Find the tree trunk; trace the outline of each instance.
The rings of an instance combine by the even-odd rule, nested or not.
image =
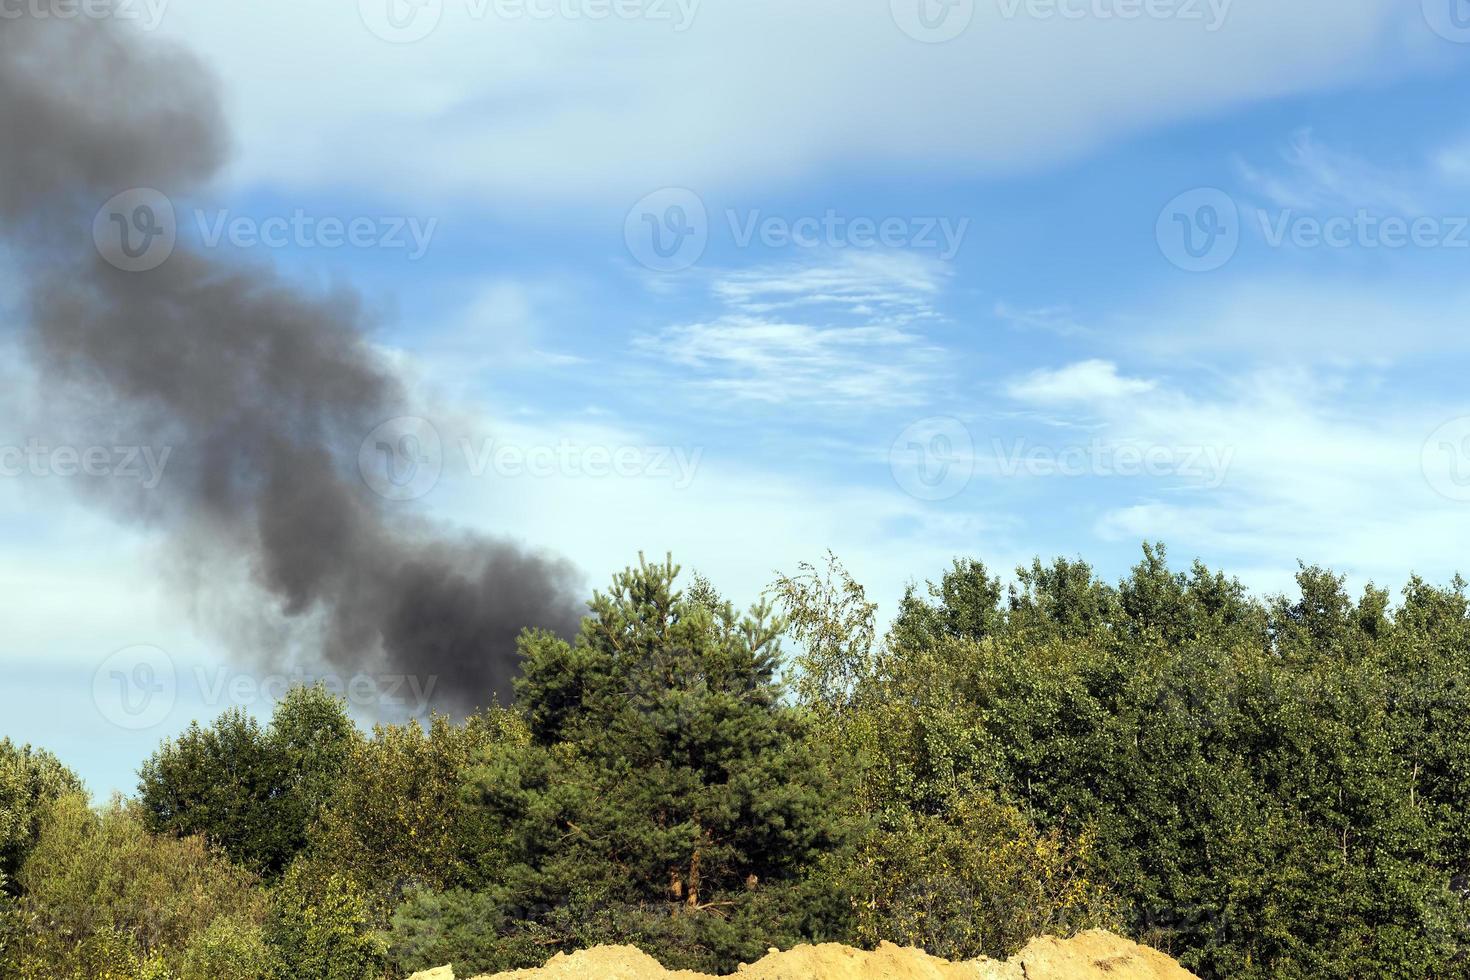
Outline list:
[[[697,845],[691,859],[689,874],[689,883],[687,904],[690,909],[698,909],[699,903],[701,878],[700,873],[701,852]]]

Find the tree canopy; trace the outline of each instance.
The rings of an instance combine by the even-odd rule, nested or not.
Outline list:
[[[273,980],[377,980],[452,961],[463,974],[540,964],[553,952],[599,943],[636,943],[672,966],[724,972],[772,947],[812,941],[913,943],[945,957],[1007,956],[1033,935],[1108,926],[1163,949],[1205,978],[1470,978],[1470,605],[1461,579],[1439,587],[1412,577],[1397,595],[1371,584],[1354,596],[1331,570],[1301,565],[1292,595],[1260,597],[1204,564],[1172,569],[1162,545],[1146,545],[1138,564],[1114,584],[1077,557],[1029,563],[1004,580],[978,559],[962,558],[904,597],[885,630],[864,590],[833,557],[777,578],[764,601],[741,613],[699,575],[683,591],[673,562],[639,562],[593,596],[575,637],[526,632],[513,707],[357,730],[341,702],[314,688],[291,691],[265,725],[236,710],[167,742],[141,767],[138,797],[92,807],[62,764],[42,751],[0,741],[0,974],[93,979],[103,965],[124,980],[269,977]]]

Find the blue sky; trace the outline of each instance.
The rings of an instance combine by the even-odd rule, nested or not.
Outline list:
[[[959,555],[980,556],[1003,573],[1034,556],[1082,555],[1113,579],[1134,562],[1141,540],[1163,539],[1179,565],[1201,557],[1264,593],[1288,588],[1298,558],[1397,589],[1412,571],[1441,582],[1460,570],[1470,532],[1470,404],[1464,395],[1470,255],[1470,118],[1470,6],[1459,0],[1164,1],[964,0],[915,21],[918,0],[704,3],[628,0],[627,16],[591,17],[596,0],[524,6],[451,0],[404,8],[397,36],[376,0],[328,5],[252,4],[249,16],[198,0],[172,0],[148,40],[187,43],[218,73],[236,138],[234,165],[196,200],[174,201],[181,240],[275,267],[313,290],[347,286],[362,294],[375,340],[413,381],[416,403],[440,441],[436,481],[400,504],[407,511],[516,538],[572,558],[592,588],[639,554],[668,552],[746,602],[776,573],[833,550],[884,606]],[[55,748],[100,792],[131,788],[133,768],[161,738],[232,703],[268,712],[269,697],[232,681],[212,614],[181,599],[153,539],[84,508],[56,474],[0,479],[0,573],[14,602],[0,647],[11,680],[0,695],[0,733]],[[143,727],[120,727],[93,687],[115,650],[156,648],[179,679],[169,710]],[[326,248],[319,228],[262,246],[248,232],[296,215],[370,227],[366,245]],[[24,363],[8,356],[6,446],[55,429],[31,413]],[[685,252],[659,259],[648,223],[692,232]],[[223,217],[247,233],[210,240]],[[69,613],[81,591],[93,614]]]

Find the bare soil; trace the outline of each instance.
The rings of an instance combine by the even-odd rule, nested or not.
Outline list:
[[[920,951],[885,944],[870,953],[839,945],[801,946],[786,952],[773,952],[758,962],[741,966],[734,980],[1199,980],[1167,956],[1106,932],[1094,930],[1067,940],[1039,938],[1006,962],[985,959],[953,964]],[[560,953],[542,968],[505,973],[479,980],[719,980],[702,974],[666,970],[654,959],[634,947],[601,947],[569,955]],[[450,966],[414,975],[410,980],[456,980]]]

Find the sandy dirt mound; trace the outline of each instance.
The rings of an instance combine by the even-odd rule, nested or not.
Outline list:
[[[801,946],[787,952],[774,952],[756,963],[740,967],[737,980],[1192,980],[1199,979],[1164,955],[1105,932],[1094,931],[1066,940],[1042,937],[1005,963],[991,960],[952,963],[916,950],[885,944],[872,953],[837,945]],[[702,974],[664,970],[656,960],[633,947],[600,947],[571,955],[559,954],[540,969],[510,972],[481,980],[716,980]],[[452,970],[447,967],[414,975],[410,980],[455,980]]]

